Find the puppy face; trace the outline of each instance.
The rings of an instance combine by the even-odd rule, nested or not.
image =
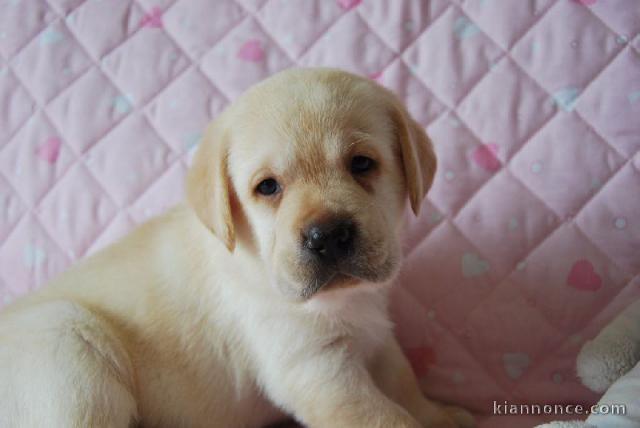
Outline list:
[[[297,69],[280,73],[249,90],[211,126],[188,177],[188,198],[201,219],[232,251],[237,243],[252,251],[264,266],[272,284],[284,295],[294,300],[306,300],[323,291],[338,288],[387,282],[396,272],[400,257],[398,237],[401,217],[407,194],[416,213],[435,173],[435,160],[430,143],[423,131],[407,114],[391,93],[370,81],[337,70]]]

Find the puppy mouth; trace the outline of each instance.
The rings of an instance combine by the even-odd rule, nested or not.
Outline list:
[[[300,263],[303,274],[299,276],[298,282],[302,287],[298,289],[298,297],[306,301],[317,294],[339,289],[355,287],[365,284],[371,284],[387,282],[394,276],[399,264],[398,254],[391,247],[382,242],[374,241],[362,243],[354,248],[353,252],[342,258],[320,260],[315,257],[309,257],[308,252],[302,252],[299,256],[298,263]]]
[[[330,278],[319,290],[327,290],[346,287],[356,285],[364,280],[364,279],[345,273],[338,271],[337,270]]]
[[[318,293],[344,288],[352,287],[367,282],[378,282],[386,280],[391,274],[393,270],[393,262],[389,261],[376,269],[354,265],[350,263],[346,266],[335,265],[331,267],[325,267],[317,270],[314,276],[302,290],[302,298],[307,299]]]
[[[311,283],[304,287],[301,294],[304,299],[308,299],[310,298],[319,292],[354,286],[363,281],[363,279],[337,270],[334,270],[333,272],[320,275],[312,280]]]

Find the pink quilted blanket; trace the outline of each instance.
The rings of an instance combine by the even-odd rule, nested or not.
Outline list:
[[[183,174],[205,124],[248,86],[279,70],[294,66],[337,66],[366,75],[397,92],[433,138],[440,161],[436,182],[420,218],[411,218],[406,247],[407,262],[396,289],[392,306],[400,337],[425,388],[434,397],[459,403],[490,416],[493,401],[520,403],[591,402],[596,398],[577,382],[573,360],[582,343],[640,293],[640,8],[636,0],[550,0],[526,1],[468,0],[396,1],[374,0],[135,0],[1,0],[0,9],[0,301],[5,304],[39,286],[73,262],[113,241],[136,225],[181,199]],[[543,418],[494,416],[486,417],[484,426],[531,426]]]

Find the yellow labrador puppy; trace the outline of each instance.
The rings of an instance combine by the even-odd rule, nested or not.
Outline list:
[[[473,418],[462,409],[437,405],[423,397],[409,365],[394,338],[387,312],[387,289],[400,264],[399,234],[406,197],[416,213],[433,179],[436,162],[428,137],[390,92],[368,80],[341,71],[322,69],[299,69],[282,72],[249,90],[210,126],[187,178],[187,203],[147,223],[122,240],[77,266],[37,293],[30,295],[0,313],[0,427],[259,427],[292,415],[305,426],[329,428],[450,427],[473,426]]]

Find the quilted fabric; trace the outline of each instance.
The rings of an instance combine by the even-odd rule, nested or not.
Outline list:
[[[181,200],[183,175],[205,124],[247,87],[273,73],[291,66],[336,66],[368,76],[396,91],[433,139],[440,162],[436,181],[419,219],[408,216],[407,260],[392,305],[400,338],[426,390],[435,397],[469,406],[481,413],[491,413],[493,400],[517,402],[590,402],[595,399],[574,378],[574,358],[580,346],[640,292],[640,6],[636,0],[548,0],[509,2],[490,0],[440,0],[424,1],[346,0],[303,1],[269,0],[0,0],[0,299],[4,304],[38,287],[75,261],[115,240],[134,226]],[[532,426],[536,418],[492,417],[485,426]]]

